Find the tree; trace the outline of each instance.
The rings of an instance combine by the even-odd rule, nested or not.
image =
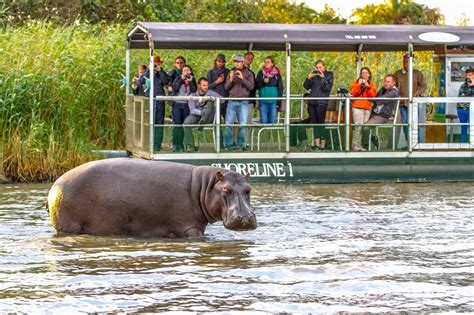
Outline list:
[[[386,2],[378,5],[371,4],[354,10],[351,16],[355,24],[406,24],[429,25],[440,25],[444,24],[444,17],[439,8],[430,8],[425,5],[416,3],[412,0],[386,0]]]

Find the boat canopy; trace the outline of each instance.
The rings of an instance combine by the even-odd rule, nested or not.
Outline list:
[[[213,50],[261,50],[282,51],[286,50],[286,43],[290,43],[292,51],[359,51],[363,45],[363,51],[406,51],[408,43],[413,43],[413,50],[433,50],[438,47],[474,45],[474,27],[440,26],[405,25],[360,25],[326,24],[253,24],[221,23],[168,23],[140,22],[128,33],[128,43],[130,49],[145,49],[150,48],[151,39],[155,49],[190,49]]]

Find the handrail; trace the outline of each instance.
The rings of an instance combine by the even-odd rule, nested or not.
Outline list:
[[[201,96],[179,96],[161,95],[154,98],[155,100],[170,101],[213,101],[217,107],[215,113],[216,117],[220,117],[220,103],[224,101],[235,100],[233,101],[283,100],[290,100],[290,106],[292,101],[298,100],[298,107],[304,108],[303,101],[312,100],[335,100],[339,102],[336,110],[344,114],[344,122],[332,123],[325,123],[324,126],[336,126],[343,127],[345,130],[343,138],[345,143],[344,150],[350,152],[350,139],[351,127],[364,125],[368,127],[373,126],[379,126],[376,124],[359,124],[351,123],[350,119],[351,109],[350,105],[352,100],[388,101],[408,100],[407,97],[388,98],[380,97],[357,97],[336,95],[325,97],[305,97],[300,94],[291,94],[288,98],[284,95],[281,97],[223,97]],[[412,120],[407,123],[402,123],[395,121],[389,125],[396,127],[409,126],[409,140],[413,139],[409,152],[415,149],[421,148],[418,145],[428,145],[423,143],[418,143],[415,138],[419,135],[417,129],[429,126],[469,126],[470,140],[466,143],[459,143],[465,148],[474,148],[473,138],[474,126],[472,119],[470,123],[453,122],[452,120],[443,123],[433,122],[428,123],[419,121],[415,113]],[[415,111],[419,104],[430,103],[466,103],[470,104],[470,108],[474,108],[474,98],[468,97],[415,97],[410,104],[410,111]],[[283,123],[267,124],[257,124],[251,123],[244,125],[226,124],[226,126],[253,127],[251,126],[266,127],[285,127],[285,133],[290,125],[289,120],[300,119],[300,117],[291,117],[291,112],[287,112],[289,119]],[[213,123],[207,125],[217,127],[216,134],[216,152],[219,153],[221,148],[221,129],[220,131],[221,124],[220,119],[216,119]],[[298,124],[298,126],[314,126],[314,124]],[[290,152],[289,148],[284,151]],[[142,98],[150,99],[147,96]],[[471,112],[471,118],[474,116]],[[447,144],[453,145],[452,142]],[[440,147],[444,144],[440,143]]]

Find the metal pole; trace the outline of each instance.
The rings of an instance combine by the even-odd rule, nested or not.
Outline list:
[[[412,119],[413,121],[413,113],[414,109],[413,102],[413,44],[409,42],[408,47],[409,66],[408,73],[408,99],[409,97],[408,103],[409,101],[408,108],[408,128],[409,132],[408,141],[409,139],[408,148],[410,153],[412,152],[413,142],[413,131],[414,125]]]
[[[291,45],[288,41],[286,44],[286,96],[285,117],[284,121],[285,127],[285,151],[288,152],[290,151],[290,112],[291,108],[290,103],[290,90],[291,92],[290,85],[291,63]]]
[[[126,81],[125,83],[126,95],[129,95],[130,93],[130,47],[129,47],[130,45],[128,41],[127,40],[126,55]]]
[[[345,103],[345,147],[345,151],[348,152],[350,151],[350,98],[346,96]]]
[[[216,127],[216,153],[220,153],[221,133],[220,135],[221,130],[220,129],[220,102],[221,102],[220,98],[217,98],[215,102],[216,109],[215,112],[216,118],[215,120],[216,124],[215,129]]]
[[[358,45],[358,50],[356,59],[357,65],[357,70],[356,77],[359,77],[362,66],[362,62],[363,60],[361,56],[362,56],[363,43]]]
[[[150,37],[150,60],[149,64],[150,88],[149,100],[150,100],[149,120],[150,130],[150,137],[149,135],[150,141],[150,151],[152,156],[153,156],[154,150],[154,103],[155,99],[154,92],[154,80],[155,72],[153,59],[154,53],[154,47],[153,42]]]
[[[469,142],[472,148],[474,145],[474,100],[472,100],[470,101],[469,114],[469,136],[470,140]]]

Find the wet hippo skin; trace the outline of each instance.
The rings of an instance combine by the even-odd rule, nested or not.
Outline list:
[[[208,223],[223,221],[225,227],[234,230],[251,230],[257,227],[255,214],[250,210],[250,187],[248,178],[236,173],[218,168],[157,161],[151,161],[133,158],[116,158],[90,162],[68,171],[53,184],[48,196],[48,209],[52,225],[59,232],[66,233],[100,235],[127,235],[145,237],[195,237],[202,236]]]

